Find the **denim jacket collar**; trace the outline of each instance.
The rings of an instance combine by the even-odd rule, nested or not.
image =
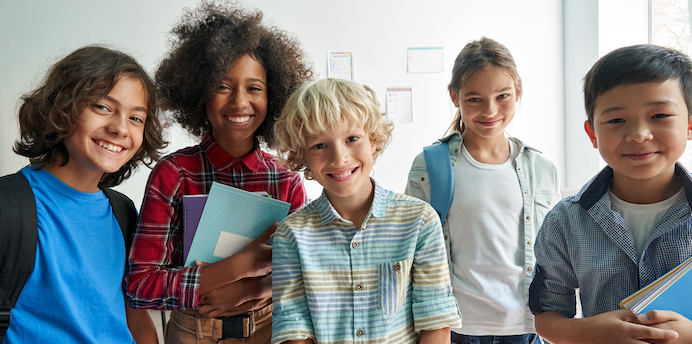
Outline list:
[[[460,153],[459,149],[463,143],[462,133],[458,131],[454,131],[454,132],[444,137],[437,140],[436,142],[447,142],[450,148],[450,153],[452,160],[452,166],[454,167],[458,159]],[[519,151],[518,156],[522,155],[525,150],[530,150],[538,153],[542,153],[542,152],[532,147],[525,144],[517,138],[509,136],[508,139],[516,143]]]

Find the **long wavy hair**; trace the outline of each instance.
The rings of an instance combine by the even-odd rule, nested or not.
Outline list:
[[[166,146],[162,138],[161,127],[157,114],[157,103],[156,90],[153,82],[144,69],[130,55],[101,46],[86,46],[71,53],[52,66],[40,87],[22,96],[18,117],[20,128],[20,139],[15,142],[13,149],[15,153],[29,158],[32,164],[42,167],[61,161],[62,165],[66,165],[70,158],[64,144],[64,139],[73,135],[78,125],[78,118],[88,105],[107,96],[122,77],[133,77],[141,82],[147,94],[147,118],[145,122],[143,144],[134,156],[116,172],[104,174],[99,183],[99,187],[109,187],[117,185],[129,177],[141,161],[148,166],[160,159],[160,150]]]

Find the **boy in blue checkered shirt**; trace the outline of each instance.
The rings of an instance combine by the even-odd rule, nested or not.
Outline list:
[[[585,103],[588,119],[585,123],[585,129],[591,141],[608,165],[576,194],[559,202],[545,219],[535,245],[537,268],[531,288],[530,305],[535,315],[536,328],[540,336],[554,343],[692,343],[692,321],[672,311],[656,310],[637,315],[618,306],[620,301],[658,278],[692,255],[692,209],[688,200],[692,198],[692,177],[678,162],[692,136],[692,62],[686,55],[674,50],[651,45],[637,45],[616,50],[601,58],[586,75],[584,85]],[[584,319],[575,319],[576,309],[575,291],[578,287]]]

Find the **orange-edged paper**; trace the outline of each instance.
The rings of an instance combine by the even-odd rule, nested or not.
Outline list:
[[[689,273],[692,268],[692,256],[682,263],[652,283],[626,298],[620,302],[620,306],[625,309],[630,309],[636,314],[645,313],[651,310],[669,310],[674,311],[692,320],[692,273]]]

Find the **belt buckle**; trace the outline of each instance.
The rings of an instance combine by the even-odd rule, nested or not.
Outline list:
[[[222,339],[231,338],[240,339],[245,338],[249,338],[252,333],[252,319],[251,315],[246,314],[236,315],[237,316],[223,317],[221,318],[223,326],[222,329]]]

